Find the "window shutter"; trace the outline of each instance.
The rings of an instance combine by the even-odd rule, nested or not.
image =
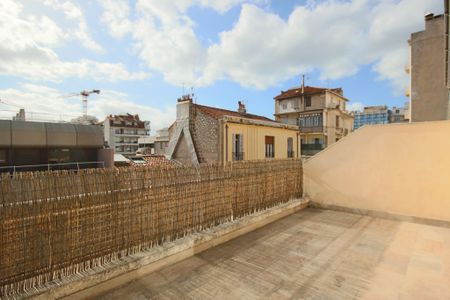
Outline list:
[[[236,152],[236,134],[232,134],[232,152]]]
[[[239,140],[239,152],[241,153],[245,152],[243,150],[244,139],[242,134],[238,137],[240,137]]]

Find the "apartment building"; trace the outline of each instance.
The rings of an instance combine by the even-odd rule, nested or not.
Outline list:
[[[239,109],[235,111],[195,104],[190,96],[183,96],[177,103],[177,120],[169,129],[170,141],[168,151],[168,158],[187,164],[192,164],[262,159],[278,159],[299,157],[300,149],[298,126],[279,123],[265,117],[247,113],[245,105],[239,102]]]
[[[446,18],[448,18],[448,6],[446,2],[446,15],[439,15],[429,14],[425,16],[425,30],[418,32],[412,34],[409,41],[410,47],[410,65],[407,70],[411,77],[409,94],[411,106],[411,122],[423,121],[444,120],[449,119],[450,114],[448,80],[448,24],[446,24]]]
[[[146,155],[166,155],[169,143],[169,128],[164,128],[157,131],[157,135],[155,136],[139,137],[138,142],[139,148],[137,154]]]
[[[137,114],[135,115],[127,114],[125,115],[109,115],[103,122],[104,137],[107,144],[113,149],[115,154],[121,154],[125,156],[134,156],[138,149],[138,140],[142,137],[146,137],[150,135],[150,121],[142,121]]]
[[[276,121],[286,124],[299,126],[301,141],[301,155],[313,155],[350,133],[353,128],[353,115],[346,110],[346,103],[349,101],[343,96],[343,92],[341,88],[330,89],[317,87],[306,86],[302,86],[283,91],[274,98],[275,102],[275,115]]]
[[[354,112],[354,128],[355,130],[365,125],[384,124],[388,124],[389,122],[390,111],[389,111],[387,106],[369,106],[364,108],[362,112]]]
[[[408,122],[410,119],[410,114],[409,103],[405,103],[405,107],[391,107],[393,108],[389,110],[389,123],[401,123]]]

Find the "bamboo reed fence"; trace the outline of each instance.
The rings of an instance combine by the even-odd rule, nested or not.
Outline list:
[[[0,177],[0,297],[21,294],[56,280],[110,263],[145,249],[218,225],[302,196],[302,164],[300,160],[283,160],[243,162],[220,165],[203,165],[198,167],[166,166],[159,168],[137,167],[113,169],[94,169],[77,171],[63,171],[5,174]]]

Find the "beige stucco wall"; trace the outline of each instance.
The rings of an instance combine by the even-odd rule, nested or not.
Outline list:
[[[305,192],[312,200],[321,204],[363,209],[395,214],[450,221],[450,121],[427,122],[365,126],[331,146],[306,162],[304,166],[304,176]]]
[[[228,161],[232,161],[232,134],[243,134],[243,145],[244,159],[246,160],[265,159],[265,136],[274,136],[275,146],[275,158],[280,159],[287,158],[287,140],[289,137],[293,138],[294,157],[297,157],[299,150],[299,144],[298,131],[289,129],[255,125],[241,124],[228,122],[228,123],[223,124],[229,126],[224,138],[228,139],[228,143],[224,143],[224,148],[228,147],[228,156],[224,155],[225,158],[228,157]]]

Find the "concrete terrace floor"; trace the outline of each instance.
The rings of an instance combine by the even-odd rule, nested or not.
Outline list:
[[[255,231],[131,282],[100,296],[99,299],[450,299],[450,229],[413,223],[395,221],[342,212],[308,208]]]

